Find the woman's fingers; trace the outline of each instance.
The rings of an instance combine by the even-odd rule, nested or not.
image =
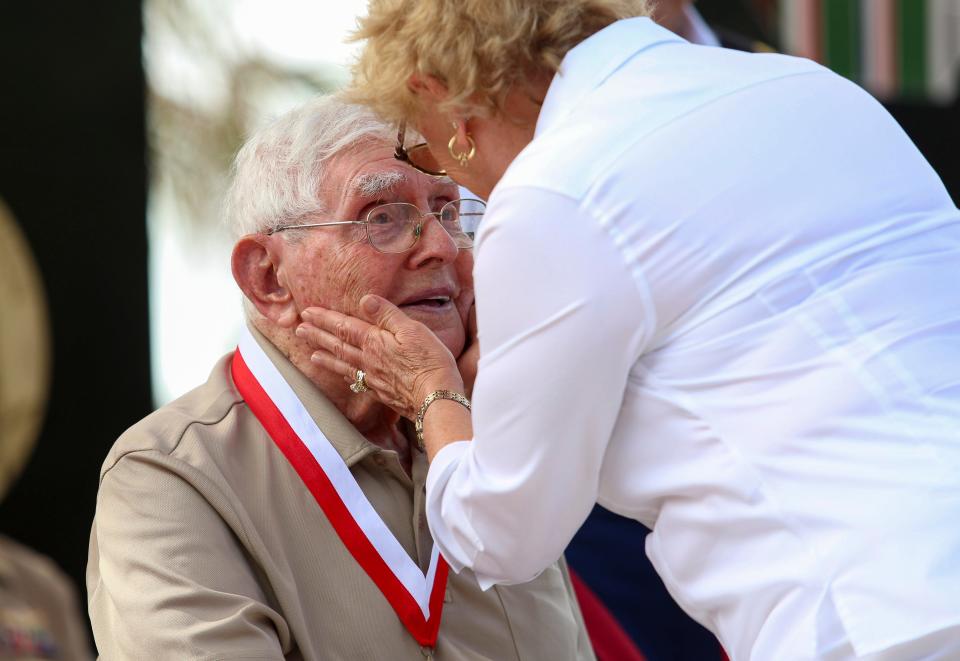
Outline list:
[[[374,394],[388,403],[396,400],[396,395],[390,387],[393,381],[376,373],[381,369],[391,369],[381,358],[384,354],[383,341],[389,339],[389,334],[382,333],[378,327],[333,311],[320,308],[308,308],[301,314],[305,321],[296,328],[296,334],[318,350],[311,355],[311,361],[324,369],[341,375],[347,383],[354,383],[357,369],[365,370],[365,383]]]
[[[468,334],[472,342],[475,341],[478,333],[478,327],[476,313],[476,304],[471,304],[468,314],[467,326]]]
[[[365,370],[365,382],[377,398],[406,417],[414,415],[427,394],[437,389],[463,389],[463,382],[454,358],[446,347],[426,326],[407,317],[404,312],[385,299],[374,295],[367,295],[361,301],[361,313],[368,321],[323,308],[315,307],[307,308],[301,315],[304,321],[297,329],[296,334],[317,350],[310,359],[322,368],[341,375],[350,383],[354,380],[357,369]]]
[[[391,302],[379,296],[372,294],[368,294],[361,299],[360,304],[361,313],[367,322],[395,335],[404,325],[410,323],[410,318]]]
[[[304,322],[297,327],[296,334],[314,347],[326,351],[338,359],[356,367],[361,367],[363,358],[362,353],[357,347],[350,344],[323,329]]]
[[[375,373],[365,373],[364,381],[368,388],[366,393],[376,398],[402,415],[413,420],[416,412],[395,390],[391,381],[383,378]],[[338,358],[325,350],[320,349],[311,355],[311,361],[323,369],[341,375],[347,385],[356,382],[356,372],[358,368],[354,365]]]
[[[356,377],[357,366],[339,359],[333,355],[323,350],[314,352],[311,356],[311,361],[324,369],[341,375],[352,383]]]
[[[363,347],[364,339],[371,329],[371,325],[360,319],[348,316],[335,311],[317,307],[311,307],[304,310],[300,315],[303,320],[334,336],[346,344],[356,347]]]

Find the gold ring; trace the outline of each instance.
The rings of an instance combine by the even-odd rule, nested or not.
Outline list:
[[[365,375],[364,371],[357,369],[355,373],[355,382],[349,386],[351,391],[357,394],[365,392],[369,389],[365,381]]]

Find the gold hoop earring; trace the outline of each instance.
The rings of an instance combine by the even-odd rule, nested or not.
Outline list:
[[[455,146],[457,139],[456,133],[450,140],[448,144],[448,150],[451,157],[459,163],[460,167],[464,168],[467,167],[468,163],[476,154],[476,144],[472,137],[468,134],[465,136],[468,143],[469,149],[461,152],[455,152]]]

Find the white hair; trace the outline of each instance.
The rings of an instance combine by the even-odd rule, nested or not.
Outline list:
[[[406,174],[398,172],[376,172],[362,175],[353,181],[353,189],[365,196],[372,197],[394,188],[400,184],[405,182],[409,179]]]
[[[233,165],[232,179],[223,203],[222,220],[236,239],[247,234],[268,231],[281,225],[294,223],[303,217],[325,211],[319,194],[326,167],[331,159],[361,142],[370,139],[392,142],[395,138],[394,129],[385,124],[365,107],[344,102],[335,96],[318,97],[274,120],[253,134],[238,152]]]

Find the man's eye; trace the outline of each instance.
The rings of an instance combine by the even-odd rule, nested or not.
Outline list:
[[[384,225],[389,224],[393,222],[393,218],[388,212],[384,211],[378,211],[378,212],[371,214],[368,219],[368,223],[375,225]]]
[[[459,216],[457,209],[452,206],[448,206],[443,209],[442,210],[440,217],[441,222],[448,223],[452,223],[457,221]]]

